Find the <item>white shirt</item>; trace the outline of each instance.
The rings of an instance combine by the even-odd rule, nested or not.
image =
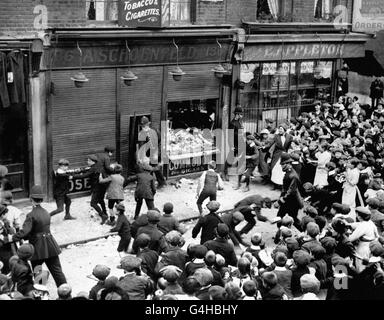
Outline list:
[[[20,228],[21,226],[20,217],[22,213],[23,212],[19,209],[13,206],[7,206],[8,211],[5,215],[5,217],[9,222],[12,227],[16,228]]]

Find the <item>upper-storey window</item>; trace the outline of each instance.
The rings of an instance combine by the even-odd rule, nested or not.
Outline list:
[[[284,0],[257,0],[257,20],[276,20],[281,19],[282,14],[284,10],[283,11],[284,4]]]
[[[170,0],[170,24],[173,25],[190,24],[191,22],[191,0]]]
[[[119,0],[86,0],[86,9],[87,19],[91,21],[118,21],[118,4]]]
[[[325,20],[329,20],[331,17],[333,6],[333,1],[331,0],[315,0],[314,7],[314,16],[316,19]]]

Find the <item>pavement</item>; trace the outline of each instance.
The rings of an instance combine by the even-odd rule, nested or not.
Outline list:
[[[110,236],[98,240],[76,245],[69,245],[63,249],[60,258],[68,283],[72,286],[74,295],[82,291],[88,292],[96,283],[95,279],[91,276],[93,267],[97,264],[105,264],[111,268],[111,274],[119,277],[123,275],[122,270],[116,268],[119,264],[121,257],[116,250],[119,240],[119,236]],[[109,232],[110,226],[100,225],[100,219],[89,205],[90,197],[73,199],[71,213],[78,219],[69,221],[63,221],[64,213],[52,217],[51,228],[52,233],[60,245],[105,235]],[[187,231],[184,235],[186,242],[185,247],[192,243],[199,243],[200,236],[193,240],[191,233],[192,229],[196,222],[194,219],[199,217],[196,205],[196,193],[197,179],[181,179],[178,183],[174,182],[159,190],[155,197],[155,204],[160,210],[165,202],[172,202],[174,206],[174,214],[179,220],[183,220]],[[229,181],[224,181],[224,190],[218,192],[217,200],[221,203],[220,211],[232,209],[234,203],[251,194],[258,194],[269,197],[273,200],[277,200],[280,194],[280,190],[272,190],[271,186],[261,184],[259,178],[253,178],[250,187],[250,191],[234,190],[237,178],[232,176]],[[261,233],[269,248],[273,245],[273,236],[276,231],[276,226],[268,222],[258,222],[244,239],[249,242],[251,235],[257,232]],[[124,203],[127,209],[126,214],[131,219],[134,213],[135,203],[133,196],[134,184],[127,188]],[[51,294],[51,298],[56,298],[56,287],[51,276],[47,285]],[[262,214],[266,216],[271,220],[276,216],[277,210],[273,209],[262,209]],[[43,207],[50,211],[55,209],[55,203],[44,203]],[[24,215],[32,209],[29,205],[22,208]],[[143,214],[146,210],[145,203],[142,209]],[[244,222],[238,226],[239,230],[244,224]],[[204,214],[208,212],[205,208]]]

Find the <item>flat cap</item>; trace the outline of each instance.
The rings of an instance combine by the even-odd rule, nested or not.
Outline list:
[[[129,272],[141,266],[142,259],[132,255],[128,255],[124,257],[123,257],[120,262],[121,268]]]
[[[173,212],[173,208],[174,208],[172,203],[168,202],[166,203],[165,203],[163,207],[163,211],[169,213]]]
[[[149,210],[147,213],[148,222],[159,222],[161,218],[161,214],[158,211],[154,210]]]
[[[226,300],[226,292],[224,288],[224,287],[216,285],[215,286],[211,286],[208,291],[208,293],[212,300]]]
[[[217,211],[220,207],[220,203],[217,201],[209,201],[207,205],[207,209],[211,211]]]
[[[217,232],[218,236],[222,237],[223,238],[227,236],[228,236],[229,232],[229,227],[224,223],[219,223],[217,226]]]
[[[199,268],[194,272],[193,277],[198,281],[201,286],[206,286],[212,283],[213,279],[213,275],[211,271],[209,269],[205,268]]]
[[[293,253],[293,258],[296,264],[302,266],[307,265],[310,263],[311,259],[311,257],[309,253],[303,250],[298,250]]]
[[[178,231],[174,230],[173,230],[169,232],[165,235],[165,237],[166,241],[172,245],[177,246],[180,242],[182,237],[180,233]]]
[[[248,140],[254,141],[255,139],[256,138],[252,135],[247,135],[246,138]]]
[[[17,254],[21,260],[29,260],[33,257],[35,250],[33,245],[29,243],[23,243],[17,250]]]
[[[316,293],[319,291],[320,287],[320,282],[316,277],[315,275],[309,274],[304,274],[300,279],[300,285],[303,291],[304,290],[308,290],[312,292]]]
[[[369,248],[372,255],[376,257],[383,257],[384,255],[384,246],[378,241],[373,241],[369,244]]]
[[[105,280],[108,276],[109,275],[111,270],[108,266],[102,265],[96,265],[93,270],[92,274],[97,278],[100,280]]]
[[[60,285],[57,290],[59,297],[67,297],[71,295],[72,291],[72,289],[70,285],[66,283]]]
[[[346,215],[349,214],[351,210],[349,206],[343,204],[337,203],[333,203],[332,207],[339,213],[344,214],[342,215]]]
[[[164,267],[158,272],[164,277],[165,281],[166,280],[169,282],[175,282],[181,275],[183,271],[178,267],[174,265],[169,265]]]

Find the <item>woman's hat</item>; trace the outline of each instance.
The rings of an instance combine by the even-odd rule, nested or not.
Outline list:
[[[150,123],[149,119],[147,118],[149,117],[143,116],[140,121],[141,125],[145,125]]]

